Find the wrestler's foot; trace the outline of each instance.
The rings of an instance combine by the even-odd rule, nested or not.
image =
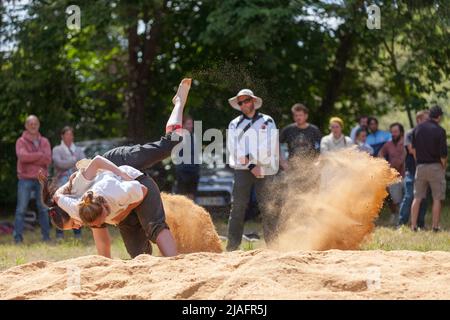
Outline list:
[[[191,86],[192,80],[191,78],[184,78],[181,82],[179,86],[176,94],[173,98],[172,101],[174,105],[180,104],[183,108],[186,102],[189,91]]]

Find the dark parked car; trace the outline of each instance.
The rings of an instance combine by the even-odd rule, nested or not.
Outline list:
[[[203,163],[200,170],[200,177],[195,198],[195,202],[206,209],[214,217],[222,217],[227,215],[230,211],[232,200],[232,195],[234,180],[234,175],[233,170],[226,165],[222,165],[215,163],[208,164]]]

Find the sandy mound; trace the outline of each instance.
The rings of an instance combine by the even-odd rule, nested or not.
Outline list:
[[[169,258],[165,258],[143,255],[128,261],[107,259],[99,256],[88,256],[57,262],[38,261],[6,270],[0,274],[0,298],[5,299],[373,299],[450,299],[450,274],[445,271],[450,269],[450,253],[442,252],[433,252],[423,253],[407,251],[384,252],[380,251],[296,251],[287,253],[264,250],[245,252],[240,251],[231,253],[198,253]]]
[[[209,252],[222,252],[221,243],[210,216],[203,208],[197,205],[191,200],[183,196],[177,195],[173,195],[162,193],[161,195],[166,215],[166,221],[169,226],[177,244],[178,253]]]

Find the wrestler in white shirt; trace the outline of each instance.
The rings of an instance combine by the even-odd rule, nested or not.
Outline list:
[[[70,215],[74,219],[81,221],[79,214],[79,205],[83,194],[89,190],[93,191],[97,195],[104,197],[109,207],[110,211],[104,222],[115,225],[119,222],[113,220],[117,215],[125,210],[130,204],[142,201],[144,196],[143,187],[137,180],[127,181],[110,171],[100,170],[93,179],[87,179],[85,170],[78,171],[73,179],[71,191],[69,195],[63,193],[58,200],[58,205]],[[144,173],[127,165],[118,167],[132,179],[135,179]]]

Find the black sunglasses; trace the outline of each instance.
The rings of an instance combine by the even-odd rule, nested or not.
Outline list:
[[[242,106],[242,104],[247,103],[253,100],[251,99],[253,98],[247,98],[247,99],[240,101],[237,102],[239,106]]]

